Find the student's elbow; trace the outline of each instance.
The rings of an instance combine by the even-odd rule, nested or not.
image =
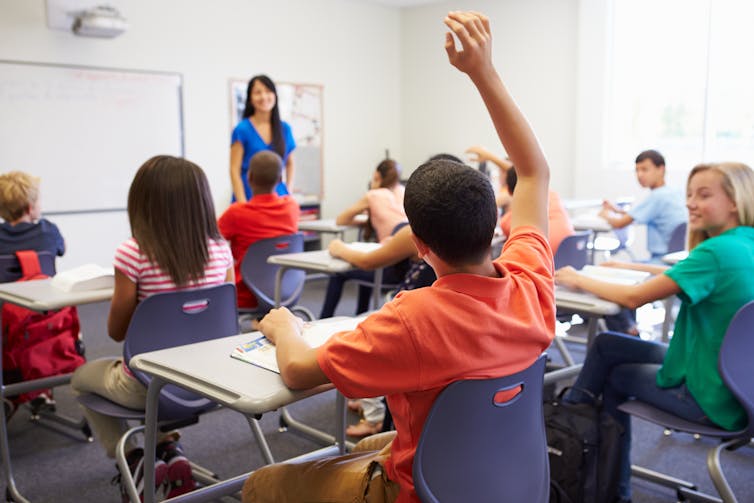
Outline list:
[[[621,304],[628,308],[633,310],[638,308],[645,304],[646,302],[638,293],[633,291],[634,290],[629,290],[626,295]]]

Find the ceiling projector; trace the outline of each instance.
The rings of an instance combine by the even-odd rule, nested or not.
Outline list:
[[[122,17],[118,10],[112,7],[106,6],[99,6],[92,9],[86,10],[76,15],[74,22],[72,26],[72,31],[77,35],[82,36],[108,38],[112,38],[117,36],[124,32],[128,27],[126,19]]]

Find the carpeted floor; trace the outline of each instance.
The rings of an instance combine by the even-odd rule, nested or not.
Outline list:
[[[9,423],[12,464],[17,484],[22,493],[33,502],[51,503],[116,502],[121,500],[117,487],[110,483],[116,472],[113,461],[107,458],[97,443],[85,443],[82,435],[67,436],[40,424],[30,423],[28,410],[20,409]],[[237,475],[262,466],[262,459],[245,419],[239,414],[227,409],[203,416],[199,424],[184,428],[181,441],[192,460],[213,470],[222,477]],[[633,454],[635,463],[693,481],[706,491],[715,491],[706,473],[705,455],[712,442],[680,434],[665,436],[661,428],[636,420],[634,428]],[[104,333],[108,304],[80,307],[88,358],[119,354],[120,346],[108,339]],[[723,455],[723,465],[740,502],[754,501],[754,449],[744,449]],[[262,427],[276,460],[282,460],[315,449],[318,445],[293,433],[278,431],[278,412],[272,412],[262,417]],[[334,414],[334,392],[329,392],[293,405],[290,409],[296,418],[327,431],[332,431]],[[674,491],[639,481],[634,481],[634,503],[675,502]],[[320,310],[325,281],[308,282],[301,302],[316,314]],[[60,387],[55,392],[59,410],[76,417],[80,415],[67,387]],[[336,315],[353,315],[355,289],[349,285]],[[583,347],[569,345],[576,359],[583,359]],[[550,353],[557,361],[558,353],[551,349]],[[580,327],[576,326],[570,330],[577,332]],[[352,414],[351,421],[359,419]]]

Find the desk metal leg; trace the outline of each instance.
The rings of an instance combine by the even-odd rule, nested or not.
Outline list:
[[[154,488],[156,440],[156,436],[158,413],[158,405],[159,395],[166,382],[158,377],[153,377],[148,387],[147,394],[145,422],[145,439],[143,472],[143,487],[144,503],[154,503],[155,499],[155,493]],[[138,495],[128,493],[134,503],[139,503]],[[126,487],[130,490],[136,487]]]
[[[378,268],[374,270],[373,297],[373,304],[372,309],[375,310],[379,309],[380,305],[382,285],[383,281],[383,268]]]

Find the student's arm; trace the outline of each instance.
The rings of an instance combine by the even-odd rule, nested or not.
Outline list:
[[[285,307],[271,310],[259,323],[260,330],[276,347],[277,361],[283,381],[290,389],[307,389],[330,382],[320,367],[316,357],[316,350],[308,345],[301,336],[303,329],[303,321],[295,316]]]
[[[362,270],[371,270],[392,265],[405,259],[417,256],[417,251],[411,238],[411,230],[409,226],[405,226],[378,248],[370,252],[365,252],[354,250],[337,238],[331,242],[328,248],[332,256],[341,258],[352,264]]]
[[[606,261],[599,264],[600,266],[609,267],[647,272],[654,275],[660,274],[669,269],[669,266],[649,264],[612,261]]]
[[[633,223],[634,219],[629,214],[622,210],[616,214],[611,210],[607,209],[603,207],[603,209],[599,212],[599,216],[605,220],[614,228],[622,228],[627,226]]]
[[[444,22],[461,43],[462,51],[456,50],[452,33],[446,33],[445,47],[451,64],[468,75],[477,88],[487,108],[502,144],[516,168],[518,180],[512,203],[512,229],[524,225],[531,225],[540,229],[547,236],[548,220],[547,210],[549,177],[549,167],[532,129],[508,92],[492,63],[491,56],[491,38],[488,17],[474,12],[450,12]]]
[[[466,153],[472,154],[471,161],[476,162],[491,161],[499,167],[504,174],[513,164],[505,159],[497,156],[483,147],[479,146],[472,146],[467,149]]]
[[[244,152],[244,147],[240,141],[236,141],[231,145],[230,160],[230,175],[233,193],[237,201],[242,202],[247,202],[243,183],[241,179],[241,168]]]
[[[235,279],[234,270],[232,266],[231,267],[227,269],[226,274],[225,282],[231,283],[235,284]]]
[[[336,225],[350,225],[355,223],[354,218],[365,211],[369,208],[368,200],[365,194],[360,200],[350,207],[342,212],[336,219]]]
[[[286,185],[290,194],[293,194],[294,190],[294,185],[295,165],[294,156],[293,152],[290,152],[287,158],[285,167],[286,177]]]
[[[608,300],[629,308],[634,309],[652,301],[663,299],[681,292],[680,288],[671,278],[664,274],[660,274],[640,284],[627,286],[618,286],[613,283],[598,280],[579,274],[573,267],[568,266],[555,271],[555,282],[561,285],[586,291]]]
[[[133,282],[122,272],[116,268],[114,276],[114,290],[108,317],[108,333],[111,338],[117,342],[122,342],[125,338],[129,323],[137,304],[137,285]]]

